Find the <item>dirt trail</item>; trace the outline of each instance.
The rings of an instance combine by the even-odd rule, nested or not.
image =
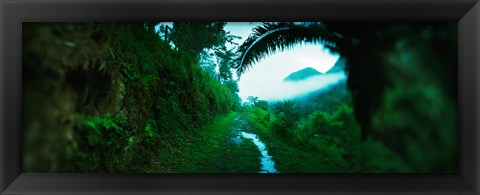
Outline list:
[[[261,154],[260,159],[261,164],[261,168],[260,173],[280,173],[275,167],[275,163],[272,158],[273,157],[268,154],[268,150],[265,144],[261,141],[257,135],[252,132],[250,127],[244,116],[239,115],[234,119],[234,123],[239,125],[232,128],[231,139],[234,143],[239,144],[243,141],[252,141],[255,145]]]

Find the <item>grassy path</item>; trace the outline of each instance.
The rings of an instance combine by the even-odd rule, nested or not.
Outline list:
[[[241,113],[233,112],[225,116],[220,116],[213,120],[211,124],[207,125],[201,130],[189,132],[175,132],[165,136],[167,141],[163,142],[158,158],[153,159],[155,165],[145,172],[168,173],[258,173],[261,169],[261,154],[256,145],[249,139],[239,136],[240,132],[254,133],[265,145],[270,155],[275,163],[275,168],[281,173],[328,173],[345,171],[319,154],[315,151],[310,151],[302,147],[285,141],[275,136],[271,130],[263,124],[259,123],[254,113],[247,112]]]
[[[235,141],[237,128],[242,125],[239,120],[234,120],[240,114],[233,112],[226,116],[217,117],[213,122],[202,129],[194,132],[176,132],[169,136],[167,141],[163,143],[157,159],[154,159],[157,166],[152,168],[149,172],[170,173],[174,172],[183,173],[258,173],[260,169],[260,153],[255,145],[249,140],[242,139],[241,141]]]

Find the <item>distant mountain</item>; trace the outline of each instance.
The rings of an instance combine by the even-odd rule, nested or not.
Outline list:
[[[294,82],[304,80],[313,76],[319,75],[323,74],[313,68],[309,67],[306,68],[292,73],[291,74],[283,79],[283,81]]]
[[[338,60],[337,61],[332,68],[328,70],[325,74],[336,73],[344,71],[345,67],[345,59],[342,58]]]
[[[313,68],[309,67],[303,69],[292,73],[288,76],[283,79],[283,81],[291,82],[295,82],[304,80],[314,76],[321,75],[343,72],[345,69],[345,59],[341,58],[333,65],[325,74],[319,72]]]

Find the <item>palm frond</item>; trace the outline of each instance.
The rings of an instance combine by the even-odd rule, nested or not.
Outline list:
[[[333,52],[336,52],[336,47],[335,40],[339,38],[339,35],[326,30],[325,26],[319,23],[307,23],[299,24],[288,22],[283,22],[281,23],[264,23],[263,25],[255,27],[250,35],[238,49],[235,58],[236,63],[235,68],[239,76],[252,67],[253,64],[265,57],[273,54],[278,51],[283,51],[286,49],[292,49],[294,46],[305,43],[310,43],[321,44],[326,48]]]

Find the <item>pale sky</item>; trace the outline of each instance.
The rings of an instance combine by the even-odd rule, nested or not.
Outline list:
[[[335,74],[327,76],[314,77],[298,83],[283,82],[282,80],[290,74],[307,67],[311,67],[323,73],[329,70],[335,63],[340,56],[331,54],[320,45],[308,44],[304,44],[295,48],[274,54],[266,57],[255,64],[242,75],[239,81],[239,94],[244,102],[248,96],[254,96],[264,100],[284,100],[316,90],[338,82],[346,78],[344,73]],[[226,31],[230,31],[231,34],[243,37],[235,42],[241,44],[248,36],[252,32],[252,28],[259,25],[261,23],[239,22],[228,22],[225,28]]]

